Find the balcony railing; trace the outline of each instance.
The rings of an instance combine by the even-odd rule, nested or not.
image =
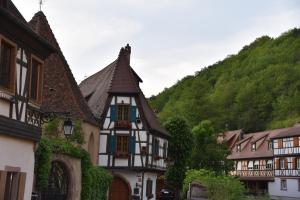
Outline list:
[[[235,176],[244,177],[273,177],[274,175],[274,174],[273,170],[269,169],[271,170],[236,170],[231,172],[231,175]]]
[[[287,147],[283,148],[278,148],[274,149],[274,155],[281,155],[290,154],[288,155],[293,154],[300,154],[300,147]]]
[[[278,169],[280,170],[275,170],[275,176],[282,176],[286,177],[284,176],[289,176],[296,177],[296,176],[300,177],[300,169]]]

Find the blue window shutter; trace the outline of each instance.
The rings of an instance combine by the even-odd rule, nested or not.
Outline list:
[[[108,138],[108,152],[112,154],[114,154],[116,149],[116,136],[114,135],[109,135]]]
[[[117,119],[117,106],[115,105],[111,105],[110,108],[110,117],[111,121],[116,121]]]
[[[131,112],[130,121],[132,122],[136,122],[136,106],[131,106]]]
[[[129,143],[129,153],[131,154],[135,154],[136,141],[136,137],[134,136],[130,136]]]

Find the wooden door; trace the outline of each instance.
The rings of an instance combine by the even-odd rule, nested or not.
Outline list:
[[[129,200],[130,194],[130,189],[127,183],[120,178],[115,176],[110,187],[109,192],[109,200]]]

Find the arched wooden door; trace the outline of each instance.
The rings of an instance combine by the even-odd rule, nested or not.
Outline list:
[[[129,200],[130,198],[130,190],[129,186],[124,180],[119,177],[114,177],[114,178],[110,187],[109,192],[109,200]]]

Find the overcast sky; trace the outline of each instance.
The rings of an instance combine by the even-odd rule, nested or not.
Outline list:
[[[186,75],[191,75],[205,67],[223,59],[228,55],[237,53],[243,46],[248,44],[258,37],[265,35],[276,37],[288,30],[295,27],[300,27],[300,0],[294,0],[177,0],[46,0],[42,9],[47,17],[55,35],[77,81],[79,83],[87,76],[89,76],[105,67],[117,58],[120,48],[128,43],[132,46],[131,65],[143,80],[142,88],[146,96],[157,94],[165,88],[171,86]],[[27,20],[31,19],[35,12],[39,11],[38,0],[12,0]]]

